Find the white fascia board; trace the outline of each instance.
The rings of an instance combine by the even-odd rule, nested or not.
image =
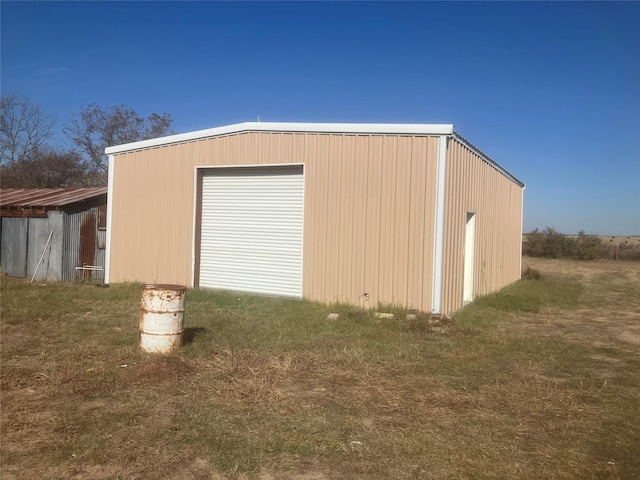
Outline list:
[[[368,134],[424,135],[453,135],[453,124],[368,124],[346,123],[292,123],[270,122],[245,122],[236,124],[163,137],[125,144],[106,148],[105,153],[110,155],[171,144],[187,142],[207,138],[250,131],[263,132],[319,133]]]
[[[470,142],[466,138],[462,137],[459,133],[455,132],[453,136],[459,142],[474,152],[491,165],[497,170],[512,181],[524,189],[525,185],[524,183],[509,172],[497,162],[491,158]]]

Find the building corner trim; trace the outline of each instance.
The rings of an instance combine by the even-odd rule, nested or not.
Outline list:
[[[519,273],[518,278],[522,279],[522,274],[523,240],[523,228],[524,222],[523,224],[524,214],[524,191],[526,187],[524,185],[521,190],[521,205],[520,228],[520,247],[519,254],[520,252],[519,259],[520,259],[519,266]]]
[[[450,137],[444,135],[439,137],[437,164],[436,185],[436,197],[435,216],[434,239],[433,273],[432,292],[432,313],[437,314],[442,314],[443,278],[444,248],[445,201],[446,197],[446,166],[448,141]]]
[[[115,159],[115,155],[108,155],[108,178],[107,201],[107,220],[106,243],[104,273],[103,284],[109,284],[110,280],[110,262],[111,250],[112,228],[113,202],[114,175]]]

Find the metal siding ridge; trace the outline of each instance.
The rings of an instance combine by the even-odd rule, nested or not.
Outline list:
[[[468,148],[478,155],[485,161],[495,168],[501,173],[518,185],[522,188],[524,188],[525,184],[509,172],[503,167],[498,163],[492,159],[478,148],[457,132],[453,132],[453,138],[454,138]]]
[[[274,122],[245,122],[236,124],[195,131],[120,145],[107,147],[105,153],[110,155],[173,144],[226,135],[245,132],[313,133],[364,134],[422,135],[453,135],[453,124],[388,124],[356,123],[296,123]]]

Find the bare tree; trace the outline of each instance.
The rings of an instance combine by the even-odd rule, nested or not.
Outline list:
[[[1,95],[0,104],[1,115],[0,122],[0,165],[12,166],[19,162],[33,158],[34,154],[43,147],[52,135],[52,129],[55,119],[43,113],[39,106],[32,104],[30,99],[11,93]]]
[[[12,165],[0,165],[0,185],[4,188],[51,188],[89,185],[93,184],[91,175],[87,173],[87,168],[78,152],[72,151],[57,151],[49,149],[33,152],[32,157],[16,162]],[[101,180],[98,184],[105,183]]]
[[[140,117],[134,110],[125,105],[116,106],[104,109],[94,103],[86,107],[78,114],[73,115],[69,121],[65,123],[63,131],[98,172],[106,173],[108,166],[106,157],[104,153],[106,147],[172,134],[171,126],[172,120],[169,114],[152,114],[147,118]]]

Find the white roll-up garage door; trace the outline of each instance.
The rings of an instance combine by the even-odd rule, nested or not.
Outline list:
[[[209,170],[203,175],[199,286],[203,287],[275,295],[302,297],[302,259],[304,183],[303,166],[289,166],[221,168]]]

